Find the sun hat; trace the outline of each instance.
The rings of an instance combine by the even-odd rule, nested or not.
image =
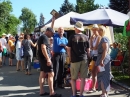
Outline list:
[[[5,32],[4,34],[3,32],[2,36],[6,36]]]
[[[98,29],[99,28],[97,24],[93,24],[92,30],[93,29],[97,28]]]
[[[81,31],[84,31],[83,23],[79,21],[78,20],[74,26],[76,28]]]

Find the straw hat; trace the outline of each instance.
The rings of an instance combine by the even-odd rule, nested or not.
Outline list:
[[[97,24],[93,24],[92,30],[93,29],[98,29],[99,28]]]
[[[78,20],[74,26],[76,28],[81,31],[84,31],[83,23],[79,21]]]
[[[3,32],[2,36],[6,36],[5,32],[4,34]]]

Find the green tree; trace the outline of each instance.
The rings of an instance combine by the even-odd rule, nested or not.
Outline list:
[[[4,2],[0,2],[0,35],[3,33],[7,32],[6,31],[5,25],[7,21],[7,17],[10,16],[10,12],[12,12],[12,5],[10,1],[2,1]]]
[[[7,33],[9,33],[15,35],[17,32],[17,25],[20,24],[20,20],[13,15],[11,15],[7,17],[7,21],[5,26]]]
[[[70,0],[65,0],[61,7],[60,8],[60,12],[64,14],[66,14],[72,11],[75,11],[75,8],[73,4],[68,1]]]
[[[23,24],[23,30],[24,32],[29,34],[29,33],[33,32],[35,27],[37,24],[36,16],[35,15],[31,10],[27,8],[23,8],[22,11],[22,13],[19,18],[22,22]]]
[[[7,33],[14,34],[14,31],[16,33],[17,26],[20,22],[19,19],[18,19],[10,13],[13,11],[12,4],[9,0],[5,0],[1,2],[0,3],[0,36],[2,33],[6,33],[9,34]]]
[[[77,0],[76,11],[76,12],[81,13],[83,13],[95,10],[95,9],[99,8],[99,5],[98,4],[94,4],[94,1],[96,0]]]
[[[129,0],[108,0],[110,1],[109,6],[110,8],[123,13],[127,14],[129,9]]]

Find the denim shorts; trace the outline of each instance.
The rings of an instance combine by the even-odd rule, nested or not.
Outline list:
[[[98,60],[97,59],[97,56],[93,56],[92,59],[94,61]]]

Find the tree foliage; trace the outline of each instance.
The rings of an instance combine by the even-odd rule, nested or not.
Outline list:
[[[109,6],[110,8],[123,13],[127,14],[129,9],[129,0],[110,0]]]
[[[115,33],[114,36],[115,41],[121,44],[121,49],[124,51],[128,50],[127,49],[128,41],[128,37],[125,37],[121,34],[123,33]]]
[[[60,6],[60,11],[58,11],[64,14],[66,14],[72,11],[75,11],[75,8],[73,4],[68,1],[70,0],[65,0],[61,7]]]
[[[95,9],[99,8],[99,5],[98,4],[94,4],[94,1],[96,0],[77,0],[76,11],[76,12],[81,13],[83,13],[95,10]]]
[[[35,15],[31,10],[27,8],[23,8],[21,11],[22,13],[19,18],[22,22],[23,24],[23,30],[24,32],[29,34],[29,33],[33,32],[35,27],[37,24],[36,16]]]
[[[2,2],[0,2],[0,36],[2,33],[6,33],[9,34],[7,33],[14,34],[14,31],[16,34],[17,25],[20,23],[19,18],[18,20],[15,16],[14,17],[11,13],[13,9],[12,8],[12,4],[9,0],[5,0]]]
[[[20,20],[15,17],[14,15],[11,15],[7,17],[7,22],[5,27],[7,32],[13,34],[13,35],[17,33],[17,28],[19,23],[20,25]]]

